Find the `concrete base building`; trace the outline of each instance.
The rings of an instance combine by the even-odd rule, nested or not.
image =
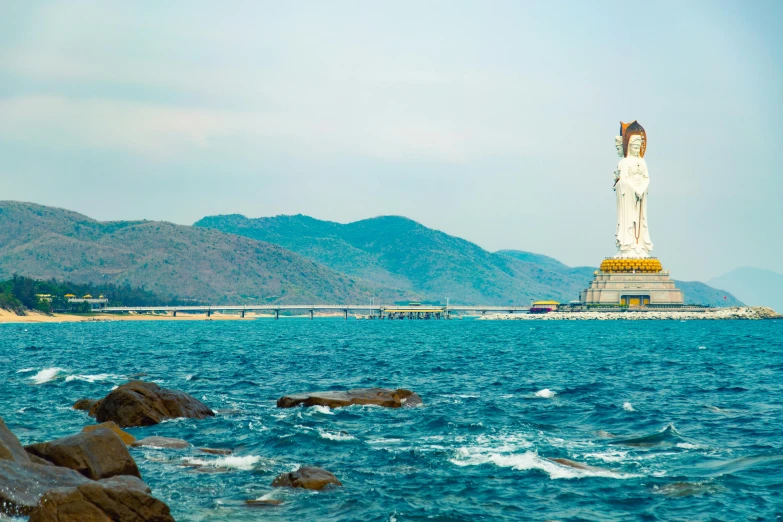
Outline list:
[[[612,258],[604,260],[599,271],[595,271],[594,278],[589,287],[581,292],[581,302],[585,304],[602,305],[621,305],[631,307],[658,306],[680,306],[684,304],[684,295],[671,279],[668,271],[663,270],[660,262],[656,259],[649,258],[641,259],[620,259]]]

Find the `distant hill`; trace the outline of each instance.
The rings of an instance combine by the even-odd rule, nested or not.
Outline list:
[[[694,281],[690,282],[682,281],[676,281],[676,286],[684,291],[686,304],[698,304],[707,305],[715,307],[732,306],[741,306],[745,303],[738,299],[731,293],[725,290],[717,289],[702,282]]]
[[[735,294],[746,303],[750,305],[770,307],[779,312],[783,311],[783,274],[768,270],[750,267],[741,267],[716,278],[711,279],[708,283],[713,286],[725,288]]]
[[[288,303],[321,302],[339,303],[351,301],[370,302],[372,291],[351,278],[276,245],[218,231],[153,221],[100,222],[74,212],[35,204],[5,201],[0,203],[0,280],[9,279],[14,273],[38,279],[68,280],[77,283],[111,283],[144,288],[161,296],[187,298],[210,302],[247,302],[247,298],[263,302],[284,302]],[[406,299],[408,294],[380,288],[379,292],[385,299]]]
[[[332,268],[372,284],[397,288],[420,293],[430,302],[444,302],[447,295],[453,303],[528,304],[535,299],[549,298],[565,302],[576,299],[592,278],[595,267],[569,267],[551,257],[517,250],[507,250],[491,253],[468,241],[431,229],[404,217],[385,216],[344,224],[319,220],[303,215],[268,217],[252,219],[240,214],[204,217],[193,226],[215,229],[277,244]],[[725,306],[740,304],[733,296],[700,283],[677,282],[685,292],[687,302]]]
[[[300,215],[252,219],[239,215],[209,216],[197,222],[195,226],[215,229],[278,244],[341,272],[378,284],[417,292],[430,302],[445,302],[446,296],[456,303],[516,304],[524,305],[536,298],[550,298],[568,300],[576,298],[573,282],[562,274],[533,263],[521,261],[510,256],[491,253],[468,241],[431,229],[404,217],[384,216],[345,224],[323,221]]]

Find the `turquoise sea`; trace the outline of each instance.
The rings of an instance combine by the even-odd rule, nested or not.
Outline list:
[[[70,434],[95,421],[69,407],[81,397],[101,398],[132,374],[147,373],[145,379],[192,394],[220,413],[213,419],[168,421],[156,426],[128,429],[137,438],[153,435],[183,438],[198,446],[235,449],[229,457],[188,450],[131,449],[153,494],[168,503],[178,521],[386,521],[779,520],[783,517],[783,321],[631,321],[627,322],[433,321],[381,321],[281,319],[240,322],[136,322],[0,325],[0,414],[25,445]],[[376,386],[409,388],[421,394],[425,407],[395,410],[373,407],[276,409],[276,398],[294,392]],[[274,476],[302,465],[320,466],[336,474],[345,487],[319,492],[270,488]],[[243,502],[261,497],[284,501],[277,507],[249,508]],[[593,467],[579,470],[547,459],[567,458]]]

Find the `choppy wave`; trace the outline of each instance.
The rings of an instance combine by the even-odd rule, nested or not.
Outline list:
[[[486,464],[490,463],[500,467],[507,467],[522,471],[537,470],[545,472],[552,479],[568,479],[596,477],[619,479],[626,479],[638,476],[589,466],[583,468],[564,465],[542,457],[532,450],[520,454],[480,453],[474,453],[464,448],[459,450],[457,456],[450,461],[454,464],[460,466],[470,466]]]
[[[346,432],[336,432],[319,429],[318,431],[321,437],[325,439],[336,441],[343,441],[356,440],[356,437],[351,435]]]
[[[66,382],[78,381],[82,381],[90,383],[114,380],[123,379],[123,377],[112,374],[103,373],[105,374],[85,375],[70,375],[65,378]]]
[[[212,459],[202,458],[187,458],[183,459],[183,463],[190,466],[199,466],[241,470],[252,470],[257,463],[261,461],[261,457],[256,455],[242,456],[235,456],[231,455]]]
[[[545,398],[551,398],[555,396],[556,392],[546,388],[536,392],[535,395],[536,397]]]
[[[34,384],[43,384],[51,381],[57,378],[64,369],[57,367],[52,367],[41,370],[35,375],[30,378]]]
[[[655,447],[670,447],[689,442],[680,435],[673,424],[669,424],[660,431],[652,434],[636,437],[620,439],[611,441],[610,444],[615,444],[640,447],[644,448]]]

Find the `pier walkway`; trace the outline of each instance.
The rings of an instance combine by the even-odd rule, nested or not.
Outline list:
[[[307,314],[313,319],[315,311],[325,311],[342,312],[346,320],[350,313],[363,313],[368,315],[372,318],[385,319],[448,319],[453,312],[468,313],[525,313],[529,312],[529,307],[515,306],[435,306],[427,305],[415,306],[361,305],[357,304],[347,305],[336,305],[324,304],[322,305],[245,305],[181,306],[133,307],[106,307],[99,310],[104,313],[126,313],[130,312],[141,313],[171,313],[175,316],[179,313],[206,313],[208,317],[215,312],[239,312],[243,318],[247,312],[266,312],[274,315],[276,320],[280,318],[280,311]]]

